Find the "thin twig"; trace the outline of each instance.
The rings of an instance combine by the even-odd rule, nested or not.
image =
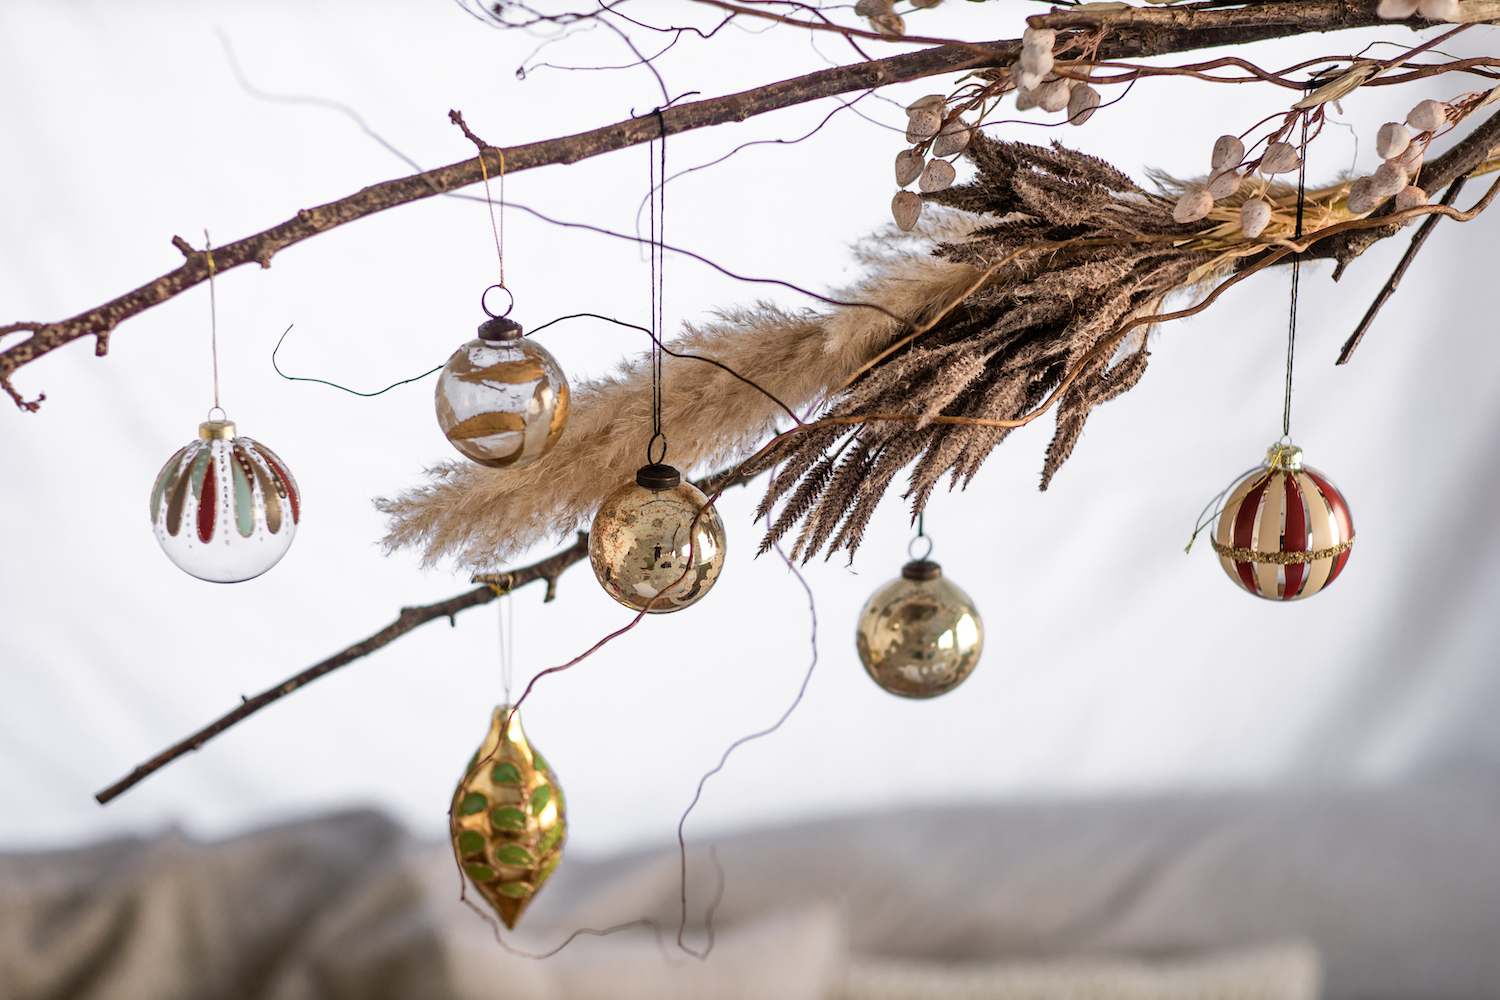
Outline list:
[[[1336,363],[1340,365],[1347,363],[1369,329],[1384,303],[1393,295],[1406,271],[1442,216],[1434,214],[1424,220],[1399,263],[1372,303],[1355,330],[1342,347]],[[1462,175],[1449,186],[1439,204],[1451,206],[1465,183],[1466,177]]]
[[[503,588],[489,584],[434,604],[403,608],[395,620],[378,632],[242,703],[229,713],[137,767],[127,776],[95,795],[99,804],[106,804],[164,766],[192,751],[247,717],[332,671],[373,653],[421,625],[439,618],[452,619],[459,612],[488,603],[501,594],[537,580],[547,580],[549,600],[557,578],[566,568],[588,557],[587,533],[580,533],[574,546],[537,563],[508,573],[509,587]]]

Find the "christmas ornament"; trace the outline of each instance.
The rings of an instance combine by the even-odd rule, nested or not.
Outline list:
[[[677,468],[655,462],[639,469],[634,482],[627,482],[603,499],[590,529],[589,550],[591,564],[601,585],[612,598],[633,609],[665,614],[690,606],[706,595],[719,577],[724,562],[725,530],[716,508],[708,507],[705,495],[690,483],[683,483]]]
[[[476,463],[495,468],[521,468],[536,462],[552,448],[565,429],[569,403],[569,385],[554,357],[542,346],[524,337],[521,325],[503,316],[493,317],[478,327],[478,336],[454,352],[441,372],[435,390],[437,419],[446,436],[458,451]]]
[[[1265,465],[1241,478],[1228,492],[1228,498],[1219,515],[1211,543],[1229,577],[1250,593],[1272,600],[1294,600],[1311,596],[1330,585],[1346,565],[1355,536],[1347,503],[1338,488],[1321,472],[1303,464],[1302,450],[1293,445],[1277,443],[1268,449]]]
[[[151,498],[151,515],[157,539],[171,561],[190,575],[209,582],[231,583],[253,579],[270,569],[284,556],[294,538],[301,513],[301,496],[286,463],[267,447],[249,438],[237,436],[234,422],[223,419],[200,423],[199,438],[174,454],[157,476]]]
[[[901,576],[875,591],[860,614],[856,636],[859,656],[871,678],[885,690],[907,698],[931,698],[953,689],[971,674],[980,657],[983,639],[982,620],[966,593],[943,577],[938,563],[922,559],[905,564]]]
[[[455,791],[450,811],[450,834],[456,857],[466,876],[509,928],[513,930],[523,911],[559,864],[566,832],[565,808],[559,784],[544,759],[528,744],[517,714],[503,704],[494,709],[490,730]]]

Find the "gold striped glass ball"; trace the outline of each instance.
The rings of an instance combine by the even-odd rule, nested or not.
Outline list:
[[[902,576],[875,591],[859,616],[856,638],[859,657],[870,677],[887,692],[909,698],[929,698],[948,692],[965,680],[977,665],[983,646],[983,628],[980,616],[966,593],[943,577],[939,564],[920,559],[903,566]]]
[[[270,449],[250,438],[237,436],[234,422],[213,419],[200,424],[200,437],[173,455],[158,475],[151,495],[151,517],[156,538],[171,562],[190,575],[209,582],[232,583],[253,579],[271,568],[288,552],[300,520],[302,497],[286,463]]]
[[[644,468],[637,480],[627,482],[606,497],[594,517],[589,540],[590,562],[603,589],[614,599],[633,610],[660,614],[684,609],[705,597],[722,572],[726,542],[724,526],[716,508],[707,506],[707,497],[689,482],[656,489],[640,485],[648,469],[668,469],[676,478],[676,470],[656,465]]]
[[[437,380],[435,402],[438,421],[449,442],[466,458],[493,468],[522,468],[542,458],[555,444],[566,426],[570,386],[556,360],[544,347],[522,336],[518,324],[492,320],[481,327],[481,334],[452,354]],[[485,333],[514,333],[504,337],[486,337]],[[509,325],[497,330],[493,324],[502,322]]]
[[[1231,489],[1219,515],[1211,542],[1227,575],[1245,591],[1270,600],[1287,601],[1309,597],[1333,583],[1347,563],[1355,536],[1349,507],[1341,492],[1325,474],[1303,463],[1301,448],[1277,443],[1268,450],[1266,464],[1241,478]]]

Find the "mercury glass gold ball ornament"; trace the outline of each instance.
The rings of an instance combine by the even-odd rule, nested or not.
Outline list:
[[[286,463],[267,447],[247,437],[237,437],[235,423],[222,419],[200,423],[199,437],[171,457],[157,477],[151,497],[151,515],[157,539],[171,561],[190,575],[209,582],[232,583],[253,579],[270,569],[285,555],[295,535],[301,512],[301,495]]]
[[[1346,565],[1355,536],[1348,505],[1340,491],[1327,476],[1304,463],[1301,448],[1277,442],[1268,449],[1265,464],[1241,478],[1229,491],[1210,541],[1229,577],[1248,592],[1270,600],[1291,601],[1314,595],[1332,583]]]
[[[860,659],[872,679],[890,693],[909,698],[931,698],[953,689],[970,675],[980,658],[983,640],[982,621],[967,594],[943,577],[939,564],[924,559],[906,563],[901,576],[877,590],[861,611],[857,629],[857,646]]]
[[[450,811],[450,834],[456,857],[466,876],[510,930],[560,862],[567,828],[561,786],[543,758],[528,744],[517,713],[503,705],[494,708],[490,730],[455,790]]]
[[[555,445],[566,425],[570,393],[568,383],[554,357],[544,347],[524,337],[520,324],[501,316],[479,325],[477,337],[455,351],[442,370],[435,389],[436,416],[444,433],[460,454],[480,464],[498,468],[522,468],[540,459]]]
[[[690,483],[683,483],[677,468],[653,462],[639,470],[634,481],[627,482],[603,499],[590,528],[589,551],[591,564],[602,587],[613,598],[633,610],[665,613],[681,610],[703,599],[722,572],[726,540],[722,521],[715,507],[708,507],[705,495]]]

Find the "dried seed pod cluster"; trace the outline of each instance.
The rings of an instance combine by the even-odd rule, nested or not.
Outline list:
[[[1406,20],[1416,15],[1430,21],[1441,22],[1454,22],[1459,19],[1460,9],[1458,0],[1382,0],[1377,7],[1377,16],[1385,20]]]
[[[1301,158],[1296,148],[1284,141],[1270,141],[1259,160],[1245,161],[1246,147],[1239,136],[1225,135],[1215,140],[1210,159],[1210,173],[1206,183],[1185,189],[1174,208],[1173,219],[1180,223],[1195,222],[1207,216],[1216,202],[1237,194],[1243,179],[1252,170],[1267,176],[1294,171],[1301,166]],[[1256,238],[1266,228],[1271,216],[1270,205],[1257,196],[1248,200],[1241,206],[1241,228],[1246,238]],[[1249,168],[1242,173],[1241,166]]]
[[[1067,111],[1069,124],[1082,125],[1101,104],[1100,95],[1092,86],[1063,77],[1053,72],[1056,30],[1028,28],[1022,35],[1021,57],[1011,68],[1011,77],[1017,89],[1016,106],[1020,112],[1038,107],[1047,112]]]
[[[1354,214],[1364,214],[1374,210],[1385,199],[1395,196],[1397,211],[1412,208],[1428,203],[1426,191],[1409,183],[1421,168],[1425,151],[1435,132],[1448,123],[1448,106],[1438,101],[1424,100],[1411,109],[1405,123],[1387,122],[1377,131],[1376,150],[1384,161],[1370,176],[1356,179],[1351,185],[1347,201],[1348,210]]]
[[[854,7],[855,14],[866,18],[872,29],[881,35],[890,38],[904,37],[906,28],[903,18],[893,10],[895,0],[858,0]],[[942,0],[911,0],[911,6],[915,9],[936,7]]]
[[[923,194],[946,190],[956,179],[956,170],[947,159],[961,155],[970,145],[976,126],[954,113],[950,115],[946,112],[947,97],[935,94],[922,97],[907,107],[908,125],[905,136],[915,147],[897,153],[894,166],[897,186],[904,188],[915,181]],[[894,196],[891,209],[899,230],[909,231],[915,226],[921,214],[922,200],[916,193],[902,190]],[[930,161],[925,158],[928,153],[933,157]]]

